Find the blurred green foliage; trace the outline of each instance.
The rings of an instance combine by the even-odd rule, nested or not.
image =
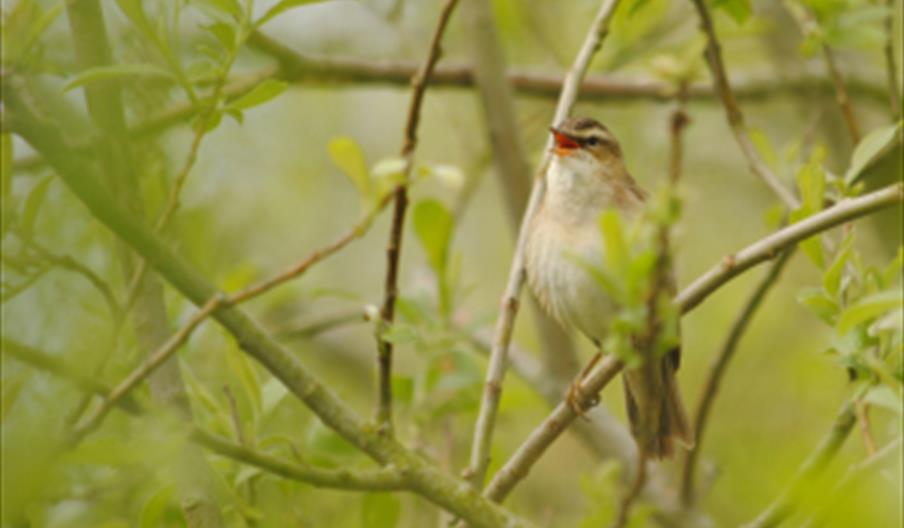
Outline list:
[[[63,0],[3,0],[3,78],[23,79],[35,99],[85,157],[102,159],[83,91],[112,85],[122,92],[125,117],[133,128],[182,111],[185,119],[115,138],[131,153],[130,175],[111,175],[122,184],[133,182],[149,225],[159,219],[181,174],[187,177],[177,212],[160,235],[227,292],[274,275],[334,239],[376,208],[401,178],[404,161],[398,158],[408,94],[406,84],[336,83],[312,70],[277,79],[273,61],[249,42],[258,29],[311,56],[419,60],[436,11],[435,3],[400,0],[269,1],[195,0],[101,2],[113,63],[81,69],[74,50],[95,35],[72,35]],[[891,216],[858,223],[801,244],[808,259],[797,257],[755,320],[722,387],[708,430],[703,458],[701,507],[719,527],[747,521],[776,497],[827,429],[840,402],[853,397],[868,405],[871,435],[879,448],[901,439],[903,385],[900,209]],[[493,326],[515,242],[501,202],[507,190],[495,179],[476,97],[464,90],[429,88],[411,186],[413,206],[405,228],[397,322],[383,334],[396,345],[395,396],[399,438],[451,473],[464,467],[486,367],[468,334]],[[845,197],[900,178],[901,123],[885,102],[851,93],[865,136],[856,146],[847,137],[831,92],[781,93],[781,84],[805,71],[824,74],[819,45],[831,45],[846,76],[886,89],[886,18],[892,16],[893,61],[901,75],[901,1],[811,0],[789,3],[812,14],[817,29],[802,37],[782,5],[737,0],[711,1],[732,82],[762,79],[776,88],[773,96],[742,102],[755,145],[786,185],[797,186],[803,205],[788,218],[796,222]],[[2,353],[2,526],[182,526],[180,454],[187,441],[185,424],[169,407],[154,404],[145,385],[134,391],[144,416],[113,411],[100,429],[74,448],[62,443],[73,422],[92,404],[75,384]],[[2,335],[35,347],[79,375],[113,387],[146,357],[129,316],[121,323],[96,282],[47,256],[74,258],[104,282],[124,311],[132,275],[123,269],[124,250],[40,161],[11,125],[2,134]],[[321,467],[356,469],[373,467],[360,452],[322,424],[217,326],[209,322],[179,351],[178,364],[196,425],[262,452]],[[684,285],[729,253],[773,230],[782,217],[772,197],[749,174],[715,99],[690,101],[680,219],[672,216],[671,200],[660,209],[673,227],[677,284]],[[286,480],[218,455],[204,455],[213,469],[209,488],[228,526],[427,526],[439,523],[438,509],[411,494],[332,491]],[[383,214],[359,240],[303,277],[249,303],[248,309],[275,334],[284,335],[335,314],[373,314],[380,301],[388,220]],[[684,82],[708,82],[702,54],[705,45],[689,2],[631,0],[622,5],[591,73],[662,81],[674,92]],[[620,492],[618,464],[601,461],[571,435],[560,439],[506,504],[514,511],[547,526],[599,526],[612,519]],[[791,526],[816,518],[829,527],[901,525],[900,449],[850,479],[845,472],[868,457],[862,433],[854,431],[825,478],[811,485]],[[598,2],[493,1],[498,27],[511,68],[559,73],[570,63]],[[285,341],[305,364],[363,416],[372,411],[376,327],[362,316],[343,319],[343,326]],[[648,189],[657,189],[667,175],[669,102],[615,98],[579,104],[576,112],[600,118],[620,138],[632,174]],[[681,383],[687,402],[695,401],[711,360],[753,282],[756,270],[727,286],[684,320]],[[649,232],[632,240],[615,217],[605,217],[602,228],[612,262],[600,263],[601,283],[632,306],[642,297],[652,262]],[[507,377],[490,472],[496,469],[548,411],[541,397],[522,380]],[[539,157],[554,99],[518,97],[518,121],[532,157]],[[455,14],[441,64],[466,62],[468,32]],[[173,330],[193,312],[184,298],[165,287],[166,314]],[[529,351],[540,345],[527,314],[519,319],[515,340]],[[639,503],[629,526],[656,525],[653,507]],[[602,403],[622,417],[621,390],[605,391]],[[643,318],[635,313],[618,336],[628,336]]]

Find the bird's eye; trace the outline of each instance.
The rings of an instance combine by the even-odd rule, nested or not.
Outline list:
[[[591,137],[586,140],[586,144],[590,146],[596,146],[600,144],[600,142],[599,138],[595,137]]]

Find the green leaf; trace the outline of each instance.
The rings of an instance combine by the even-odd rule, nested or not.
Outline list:
[[[123,81],[144,78],[175,80],[173,74],[163,68],[150,64],[118,64],[114,65],[93,67],[83,71],[64,85],[64,92],[88,84],[106,81]]]
[[[271,8],[253,24],[258,27],[259,27],[283,12],[298,7],[309,4],[320,2],[324,0],[282,0]]]
[[[277,378],[272,377],[262,386],[261,393],[261,414],[262,418],[268,417],[285,397],[289,392],[285,385]]]
[[[833,298],[826,294],[826,292],[819,288],[811,288],[800,291],[797,295],[798,302],[810,309],[815,315],[828,324],[832,324],[837,316],[839,309],[838,305]]]
[[[836,327],[839,334],[843,335],[847,333],[856,326],[860,324],[871,320],[889,311],[900,308],[904,302],[904,292],[897,290],[890,290],[871,295],[861,299],[846,309],[839,318]]]
[[[229,346],[226,356],[226,363],[232,372],[238,379],[252,407],[253,412],[259,413],[262,407],[259,378],[254,368],[247,355]]]
[[[145,503],[142,509],[139,519],[139,524],[140,528],[154,528],[167,525],[165,521],[165,516],[167,508],[171,503],[176,488],[172,485],[166,485],[154,493]]]
[[[877,129],[872,131],[860,141],[854,150],[849,168],[844,176],[844,180],[847,185],[853,184],[866,167],[879,157],[882,153],[893,145],[900,137],[898,133],[903,123],[899,121],[898,123]]]
[[[357,142],[351,138],[347,137],[338,137],[331,140],[328,145],[328,151],[330,156],[333,161],[353,183],[356,187],[360,196],[364,199],[369,199],[371,196],[371,182],[364,156]]]
[[[47,176],[37,184],[31,191],[25,201],[22,217],[22,229],[27,233],[32,233],[37,215],[45,199],[49,186],[53,179],[52,176]]]
[[[833,297],[837,297],[843,271],[846,263],[851,254],[854,230],[851,230],[847,235],[844,240],[832,263],[823,275],[823,286],[828,293]]]
[[[288,82],[272,79],[265,79],[248,92],[228,104],[226,109],[233,110],[244,110],[264,103],[278,96],[288,87]]]
[[[388,493],[367,493],[362,497],[361,516],[361,526],[364,528],[378,527],[383,528],[389,528],[397,526],[401,515],[401,502],[395,495]]]
[[[885,408],[899,415],[904,414],[904,408],[901,407],[904,403],[900,395],[895,392],[892,388],[886,385],[879,385],[869,389],[863,400],[864,402],[876,406]]]
[[[439,278],[443,278],[448,258],[448,250],[453,230],[453,218],[450,212],[437,200],[429,199],[420,202],[414,207],[413,216],[413,222],[414,230],[427,255],[429,264]]]
[[[0,201],[0,228],[0,241],[3,237],[14,214],[15,206],[13,205],[11,189],[12,185],[12,174],[13,142],[10,134],[5,133],[0,136]]]

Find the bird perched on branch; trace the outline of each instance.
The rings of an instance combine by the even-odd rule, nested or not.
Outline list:
[[[568,393],[568,402],[578,414],[584,414],[578,398],[581,379],[601,356],[600,346],[618,307],[581,262],[598,263],[603,260],[603,241],[599,225],[600,216],[606,209],[615,209],[624,217],[636,216],[643,208],[645,195],[627,171],[618,142],[607,128],[592,118],[572,118],[551,129],[554,139],[553,155],[545,176],[546,192],[528,231],[525,258],[528,281],[544,309],[563,325],[576,327],[597,345],[598,352],[572,385]],[[640,365],[623,373],[627,409],[632,431],[642,457],[662,458],[671,455],[675,439],[690,446],[692,437],[675,378],[681,351],[677,347],[660,357],[642,358]]]

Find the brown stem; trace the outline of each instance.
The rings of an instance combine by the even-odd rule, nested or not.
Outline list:
[[[700,28],[707,37],[708,41],[704,54],[712,76],[715,89],[721,100],[726,113],[727,120],[737,142],[748,162],[751,172],[765,183],[788,208],[796,209],[798,205],[798,200],[780,181],[772,172],[758,154],[745,129],[744,118],[730,85],[726,71],[722,60],[720,43],[716,34],[711,15],[704,0],[691,0],[697,10],[700,20]]]
[[[403,171],[403,184],[397,186],[394,192],[394,207],[389,239],[387,246],[387,269],[384,284],[384,297],[380,312],[381,320],[377,328],[378,362],[378,380],[376,420],[380,431],[391,436],[393,427],[392,420],[392,404],[391,375],[393,344],[382,335],[393,324],[396,300],[398,293],[398,275],[404,220],[408,202],[407,189],[406,185],[410,178],[414,151],[417,145],[417,131],[425,92],[441,53],[441,40],[458,0],[447,0],[442,9],[425,60],[412,79],[412,92],[409,104],[401,154],[405,164]]]
[[[871,426],[869,416],[869,404],[859,399],[855,404],[855,410],[857,415],[857,419],[866,449],[868,455],[872,455],[876,453],[876,444],[871,430]]]

